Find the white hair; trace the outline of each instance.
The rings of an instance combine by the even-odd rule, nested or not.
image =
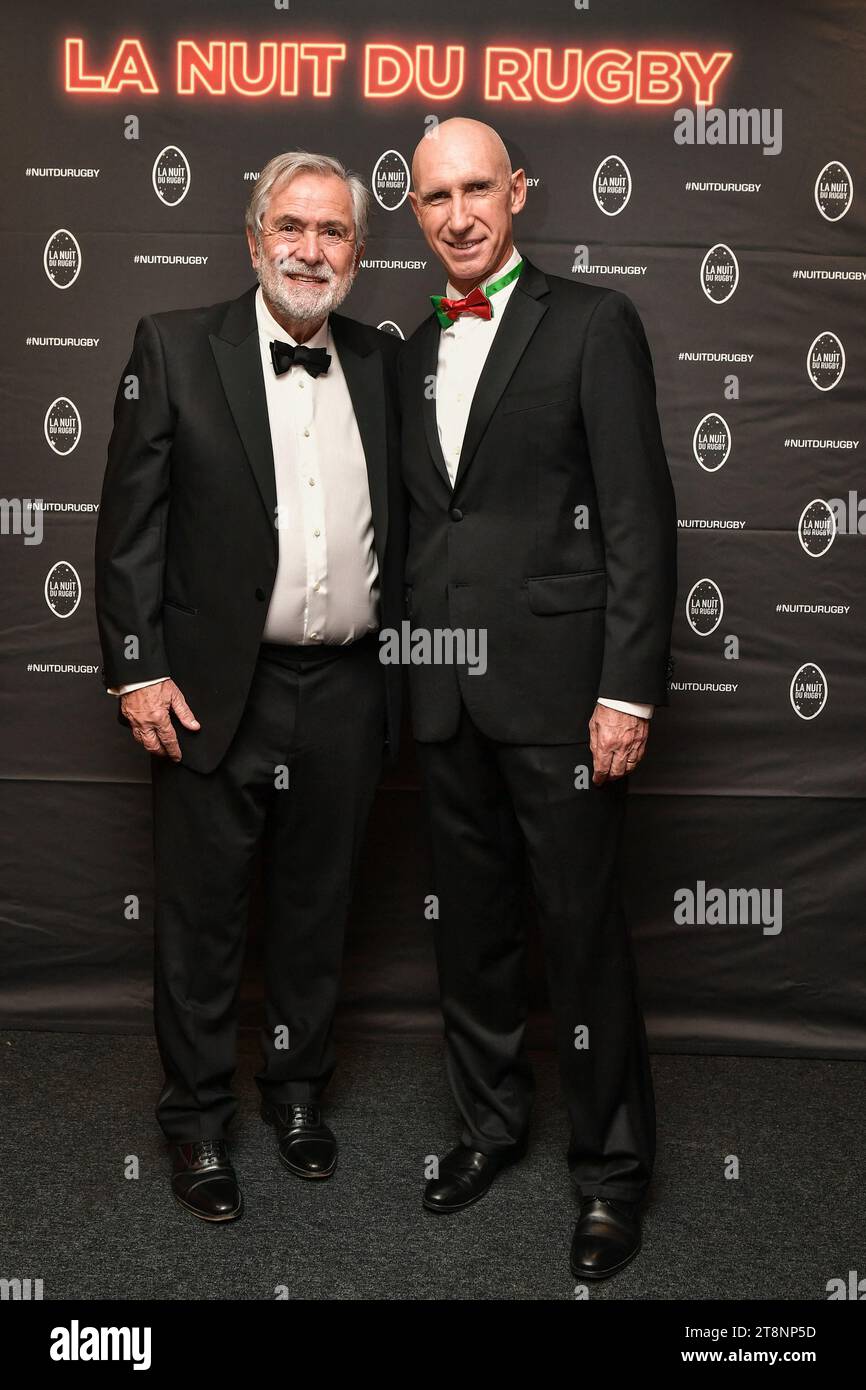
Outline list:
[[[355,244],[360,246],[367,234],[371,196],[368,189],[358,175],[346,169],[341,162],[330,156],[316,154],[301,150],[288,152],[275,156],[266,164],[254,186],[246,211],[245,226],[254,233],[257,243],[262,229],[262,219],[272,193],[278,186],[304,172],[336,176],[347,185],[352,200]]]

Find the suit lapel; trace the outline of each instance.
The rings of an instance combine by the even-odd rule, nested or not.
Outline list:
[[[275,523],[277,502],[275,470],[255,308],[256,285],[229,305],[218,334],[208,335],[221,381],[276,541]],[[388,516],[386,438],[384,384],[381,354],[370,347],[353,320],[331,313],[330,327],[354,410],[365,455],[373,516],[375,547],[381,575],[383,568]]]
[[[506,305],[501,322],[491,345],[475,391],[469,414],[454,485],[455,494],[463,483],[494,411],[534,332],[547,310],[547,304],[541,301],[548,291],[548,283],[543,273],[524,257],[525,264]]]
[[[381,577],[384,572],[384,560],[388,523],[387,441],[385,387],[381,353],[371,345],[355,320],[333,313],[329,316],[331,331],[351,400],[365,456],[374,530],[374,543]]]
[[[263,502],[276,546],[276,482],[267,403],[263,378],[255,306],[256,285],[230,304],[217,334],[210,334],[209,339],[226,397]]]

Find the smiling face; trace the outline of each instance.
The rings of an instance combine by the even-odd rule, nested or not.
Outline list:
[[[271,194],[259,234],[246,230],[251,259],[270,312],[290,331],[301,324],[313,330],[344,300],[352,285],[364,247],[354,239],[352,198],[348,186],[336,176],[302,172],[280,185]]]
[[[512,173],[507,153],[497,133],[481,122],[456,117],[442,123],[421,140],[415,152],[412,169],[414,190],[408,196],[429,246],[445,266],[450,282],[464,294],[491,275],[508,257],[512,248],[512,218],[524,205],[526,194],[525,174],[522,168]]]

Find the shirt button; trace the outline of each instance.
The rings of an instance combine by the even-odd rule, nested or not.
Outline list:
[[[320,582],[316,582],[313,587],[314,591],[315,592],[319,592],[321,585],[320,587]]]
[[[319,528],[315,528],[313,532],[314,537],[318,538],[319,537],[321,533]]]
[[[308,481],[309,482],[309,486],[315,486],[315,479],[311,477]]]
[[[304,431],[304,437],[309,437],[310,435],[310,430],[305,428]]]
[[[318,640],[319,634],[315,631],[311,631],[310,636],[311,640]]]

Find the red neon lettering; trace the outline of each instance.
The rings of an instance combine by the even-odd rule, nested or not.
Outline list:
[[[408,52],[400,46],[392,44],[368,44],[365,49],[365,96],[372,98],[386,98],[402,95],[408,88],[412,80],[412,59]]]
[[[416,84],[419,93],[431,100],[443,100],[455,97],[462,89],[464,78],[464,63],[465,51],[463,46],[447,46],[445,50],[445,75],[438,79],[434,73],[434,45],[418,45],[416,49]]]
[[[580,90],[582,54],[581,49],[567,48],[562,52],[556,81],[552,75],[553,63],[553,51],[549,48],[536,48],[534,54],[534,63],[535,67],[534,82],[536,92],[543,101],[560,103],[572,100]]]
[[[705,64],[699,52],[685,51],[681,54],[683,65],[695,83],[695,104],[713,103],[716,83],[733,59],[733,53],[724,51],[714,52]]]
[[[491,101],[502,101],[508,98],[515,101],[531,101],[532,97],[528,87],[528,82],[531,75],[532,63],[531,57],[525,50],[515,47],[488,47],[486,53],[484,99]]]
[[[637,54],[637,88],[636,101],[641,104],[671,104],[681,99],[683,89],[679,74],[681,68],[680,57],[673,52],[642,50]]]
[[[314,97],[320,98],[331,97],[333,90],[333,63],[346,61],[346,45],[341,43],[326,43],[302,42],[300,58],[313,64],[313,84],[312,93]]]
[[[65,90],[69,92],[104,91],[104,79],[98,75],[84,73],[84,41],[80,38],[67,38],[65,45]]]
[[[630,100],[633,93],[633,78],[630,55],[621,50],[612,49],[600,51],[590,56],[584,67],[584,87],[587,94],[595,100],[607,104],[618,104]]]

